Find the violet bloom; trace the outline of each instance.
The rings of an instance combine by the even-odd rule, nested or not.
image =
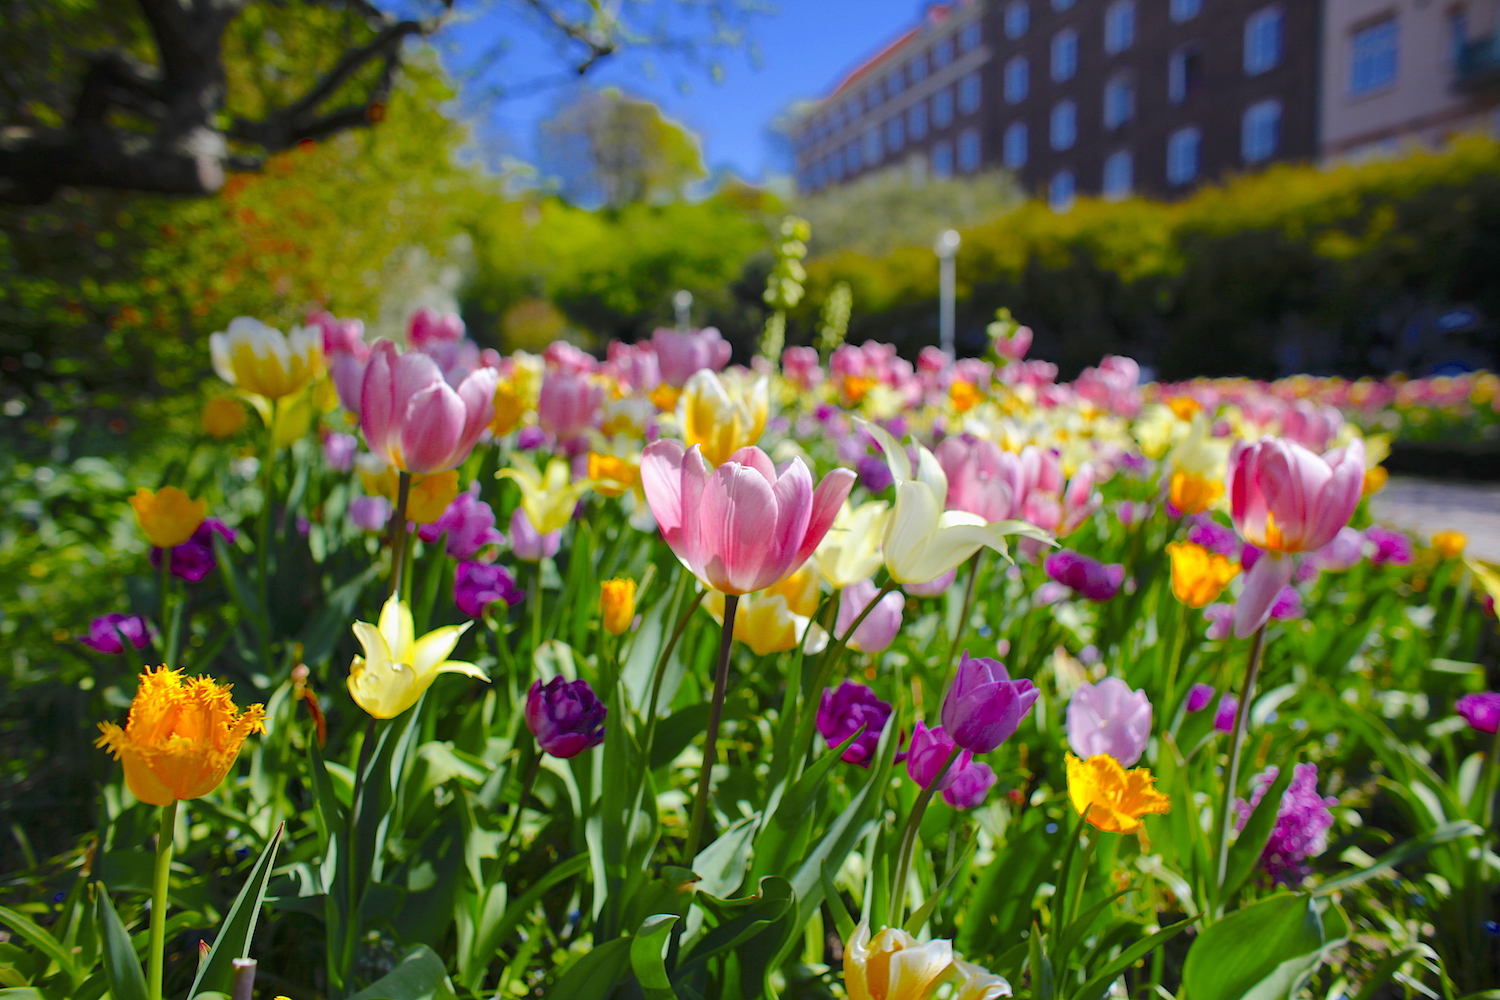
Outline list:
[[[959,746],[974,753],[989,753],[1014,734],[1039,697],[1039,692],[1030,680],[1011,680],[1004,665],[998,660],[980,657],[969,657],[965,650],[952,684],[945,696],[941,712],[943,728]]]
[[[1348,571],[1362,560],[1365,537],[1359,530],[1346,526],[1340,530],[1333,540],[1315,552],[1313,560],[1321,569],[1335,571]]]
[[[512,553],[520,560],[530,562],[539,562],[544,558],[554,557],[560,548],[561,530],[550,532],[544,535],[538,532],[522,509],[518,507],[512,514],[509,527],[509,540]]]
[[[124,651],[121,635],[136,649],[143,649],[154,637],[154,630],[142,616],[110,613],[92,619],[87,634],[78,636],[79,642],[98,652],[109,654],[118,654]]]
[[[1334,821],[1329,806],[1337,804],[1337,798],[1320,796],[1317,791],[1317,766],[1309,762],[1295,765],[1294,775],[1278,805],[1277,820],[1258,863],[1276,882],[1294,888],[1300,885],[1310,872],[1306,859],[1322,853],[1327,847],[1327,834]],[[1234,806],[1237,814],[1236,829],[1241,831],[1276,779],[1280,770],[1273,766],[1255,777],[1250,803],[1236,797]]]
[[[1144,691],[1134,691],[1120,678],[1108,677],[1096,684],[1083,684],[1075,691],[1067,710],[1067,731],[1069,744],[1075,753],[1083,759],[1102,754],[1112,756],[1124,767],[1131,767],[1141,758],[1150,736],[1152,717],[1152,706]]]
[[[842,755],[841,760],[868,768],[873,760],[885,725],[893,711],[890,704],[878,698],[871,688],[846,679],[836,688],[824,689],[816,717],[816,726],[830,749],[839,746],[863,726],[864,730]]]
[[[489,505],[478,497],[478,484],[474,483],[470,490],[459,493],[434,523],[419,526],[418,533],[422,541],[431,544],[447,533],[446,551],[449,556],[458,560],[469,560],[488,545],[504,543],[506,537],[494,528],[495,516]]]
[[[1365,538],[1375,546],[1369,558],[1372,564],[1378,566],[1389,564],[1401,566],[1408,565],[1414,560],[1414,547],[1410,536],[1402,532],[1389,530],[1377,525],[1371,525],[1365,532]]]
[[[942,595],[953,585],[956,580],[957,569],[955,568],[931,581],[914,584],[902,584],[903,588],[909,595],[917,597],[938,597]]]
[[[378,532],[383,530],[388,524],[393,512],[393,507],[389,500],[382,496],[361,496],[351,500],[348,510],[349,519],[359,530],[367,532]]]
[[[1455,711],[1464,718],[1473,729],[1494,735],[1500,727],[1500,692],[1483,692],[1462,695],[1455,704]]]
[[[930,787],[957,746],[940,725],[929,730],[920,719],[916,724],[906,759],[906,765],[909,776],[923,789]],[[941,788],[945,789],[951,785],[959,771],[971,761],[973,755],[965,750],[959,752],[943,781]]]
[[[546,432],[540,427],[536,425],[528,425],[518,429],[516,437],[516,448],[525,451],[534,450],[542,446],[546,440]]]
[[[1073,550],[1063,549],[1048,556],[1044,562],[1045,571],[1050,578],[1066,586],[1084,598],[1095,601],[1107,601],[1117,594],[1124,580],[1125,569],[1122,564],[1107,565]]]
[[[979,761],[970,761],[960,769],[956,766],[951,773],[953,777],[946,784],[942,793],[944,801],[955,810],[972,810],[982,805],[989,791],[997,782],[997,776],[987,764]]]
[[[598,698],[586,680],[568,681],[558,675],[545,685],[538,679],[529,689],[524,714],[527,725],[543,751],[559,758],[571,758],[604,741],[607,708]]]
[[[860,484],[873,494],[879,494],[893,484],[894,478],[884,457],[875,455],[865,455],[856,460],[855,464]]]
[[[1293,587],[1289,585],[1282,588],[1271,608],[1270,620],[1283,621],[1297,619],[1303,617],[1304,612],[1301,594]]]
[[[1055,581],[1049,580],[1040,585],[1032,594],[1032,608],[1046,607],[1066,599],[1073,593],[1069,587]]]
[[[358,443],[357,438],[352,435],[334,432],[327,434],[322,441],[324,460],[333,471],[346,473],[352,470]]]
[[[216,534],[232,545],[237,539],[237,532],[216,518],[210,517],[203,521],[188,540],[172,549],[170,569],[173,575],[189,583],[197,583],[218,567],[212,540]],[[151,566],[160,569],[162,550],[154,547],[149,556]]]
[[[861,653],[877,653],[889,648],[900,630],[903,622],[905,599],[900,592],[892,592],[885,595],[854,631],[848,642],[849,648]],[[836,635],[843,636],[874,599],[879,590],[871,580],[863,580],[845,587],[840,593],[836,629]]]
[[[1187,532],[1187,540],[1216,553],[1235,558],[1240,548],[1239,540],[1232,528],[1222,525],[1211,516],[1206,514],[1194,515]]]
[[[1211,640],[1223,640],[1232,636],[1234,609],[1229,603],[1220,602],[1209,605],[1203,609],[1203,617],[1210,622],[1207,632],[1207,637]]]
[[[455,604],[461,612],[472,618],[479,619],[489,605],[502,600],[509,606],[513,606],[523,600],[524,594],[509,571],[498,563],[459,562],[455,571],[453,594]]]
[[[1221,699],[1216,710],[1214,721],[1214,729],[1224,733],[1232,732],[1235,718],[1239,707],[1239,699],[1232,694],[1225,694]]]
[[[1190,689],[1186,701],[1186,711],[1194,713],[1204,709],[1210,702],[1216,690],[1213,686],[1205,683],[1196,683]]]

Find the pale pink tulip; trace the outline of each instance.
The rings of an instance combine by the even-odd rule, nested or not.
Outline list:
[[[1318,405],[1306,400],[1299,400],[1283,415],[1281,436],[1319,454],[1325,451],[1344,423],[1342,413],[1335,407]]]
[[[935,455],[948,480],[947,509],[966,511],[980,516],[990,523],[1024,516],[1027,499],[1037,487],[1042,475],[1042,453],[1032,445],[1019,453],[1002,451],[995,442],[970,439],[959,436],[946,438],[938,445]]]
[[[819,354],[815,348],[803,346],[786,347],[782,357],[782,369],[784,377],[794,386],[804,391],[810,391],[818,386],[824,380],[824,373],[820,365]]]
[[[664,439],[645,448],[641,463],[642,484],[648,503],[666,541],[684,565],[708,586],[726,594],[740,595],[772,586],[799,568],[823,539],[853,485],[855,477],[847,468],[830,471],[814,491],[811,474],[798,457],[778,476],[768,456],[756,446],[738,449],[719,467],[710,469],[697,445],[686,451],[680,442]]]
[[[1144,691],[1132,690],[1121,678],[1107,677],[1096,684],[1081,684],[1074,694],[1066,712],[1066,726],[1069,743],[1075,753],[1084,758],[1101,754],[1112,756],[1123,766],[1131,767],[1140,759],[1149,740],[1152,722],[1152,706]]]
[[[848,646],[857,652],[870,653],[881,652],[890,646],[902,627],[905,597],[897,591],[885,595],[854,632],[849,641]],[[845,587],[840,593],[836,630],[839,636],[843,636],[874,599],[878,591],[873,581],[863,580]]]
[[[363,339],[363,322],[356,319],[339,319],[326,312],[319,312],[309,316],[309,323],[321,328],[325,360],[341,405],[348,411],[358,416],[362,380],[371,348]]]
[[[1013,329],[1009,336],[996,336],[993,341],[994,349],[999,356],[1014,361],[1018,361],[1024,358],[1031,346],[1033,339],[1033,332],[1030,327],[1018,326]]]
[[[654,331],[652,338],[662,379],[671,386],[681,389],[693,374],[703,369],[719,372],[729,363],[732,348],[716,328],[709,327],[698,331],[683,333],[661,327]]]
[[[543,378],[538,401],[538,423],[543,429],[552,433],[560,440],[572,439],[582,434],[594,423],[603,402],[604,390],[590,374],[568,369],[549,366]]]
[[[495,368],[479,368],[469,374],[456,390],[448,385],[434,359],[418,351],[399,352],[394,343],[383,339],[374,345],[361,387],[360,421],[370,450],[391,465],[408,473],[429,474],[455,468],[465,460],[494,415],[493,400],[498,378]]]

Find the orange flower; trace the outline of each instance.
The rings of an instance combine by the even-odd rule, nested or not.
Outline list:
[[[1203,407],[1197,400],[1191,397],[1181,396],[1168,400],[1166,404],[1177,418],[1183,421],[1191,421],[1194,415],[1202,411]]]
[[[612,635],[620,635],[630,628],[635,615],[636,593],[637,586],[634,579],[611,579],[602,582],[600,598],[601,612],[605,631]]]
[[[140,801],[165,807],[175,801],[198,798],[216,789],[236,760],[244,739],[252,732],[265,732],[263,706],[254,704],[241,713],[234,706],[228,685],[220,685],[207,677],[185,678],[181,671],[161,667],[143,672],[124,729],[112,723],[100,723],[101,735],[95,745],[113,752],[123,764],[127,786]]]
[[[1195,473],[1175,471],[1170,478],[1169,498],[1170,504],[1184,515],[1203,513],[1224,494],[1224,487],[1221,482]]]
[[[1385,467],[1377,465],[1367,470],[1364,474],[1362,488],[1362,496],[1369,497],[1381,491],[1385,486],[1389,478],[1389,474]]]
[[[172,486],[166,486],[156,493],[141,487],[129,501],[135,512],[138,525],[154,547],[166,549],[181,545],[190,538],[206,517],[206,499],[192,500],[184,491]]]
[[[1115,758],[1106,754],[1095,755],[1084,761],[1068,753],[1066,763],[1069,796],[1075,808],[1091,825],[1104,832],[1135,833],[1143,828],[1142,817],[1148,814],[1161,814],[1170,811],[1169,796],[1154,790],[1154,778],[1146,768],[1127,770]]]
[[[587,473],[588,479],[593,481],[594,490],[604,496],[618,497],[637,486],[640,480],[640,471],[639,464],[617,456],[591,451],[588,456]]]
[[[973,384],[957,380],[950,387],[949,394],[954,410],[959,413],[967,412],[980,402],[984,394]]]
[[[516,429],[530,407],[524,386],[519,385],[511,379],[501,379],[497,384],[493,401],[495,414],[490,424],[490,429],[495,436],[501,437]]]
[[[1171,561],[1173,594],[1178,600],[1191,607],[1200,609],[1216,600],[1230,581],[1240,572],[1241,566],[1219,553],[1212,553],[1201,545],[1189,542],[1173,542],[1166,545]]]

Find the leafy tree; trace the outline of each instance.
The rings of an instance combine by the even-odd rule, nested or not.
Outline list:
[[[889,170],[825,192],[801,197],[796,211],[812,225],[811,249],[818,254],[844,249],[879,255],[900,247],[930,247],[938,234],[948,228],[977,225],[1014,208],[1024,196],[1008,172],[989,172],[961,178],[917,178],[902,170]]]

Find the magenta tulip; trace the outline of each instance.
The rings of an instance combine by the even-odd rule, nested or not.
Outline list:
[[[1152,707],[1144,691],[1132,691],[1122,679],[1108,677],[1096,684],[1082,684],[1074,694],[1067,709],[1067,733],[1070,746],[1083,759],[1100,754],[1112,756],[1125,767],[1132,767],[1144,753],[1151,731]]]
[[[971,760],[961,768],[956,767],[950,772],[953,780],[946,782],[942,793],[944,800],[950,807],[960,810],[971,810],[982,805],[990,790],[997,782],[997,775],[986,763]]]
[[[458,560],[470,560],[486,546],[505,543],[505,536],[495,529],[495,515],[489,505],[478,498],[478,483],[468,491],[460,492],[434,523],[421,525],[417,532],[422,541],[431,544],[446,535],[445,549],[448,555]]]
[[[1031,681],[1023,679],[1012,681],[1004,665],[996,659],[969,656],[965,651],[953,681],[944,699],[941,713],[943,728],[959,746],[974,753],[989,753],[1012,736],[1038,699],[1039,692]]]
[[[1048,555],[1043,567],[1051,579],[1071,589],[1080,596],[1093,601],[1108,601],[1116,595],[1123,583],[1125,571],[1122,564],[1107,565],[1072,550],[1064,549]]]
[[[922,788],[929,788],[937,778],[945,763],[958,747],[941,725],[928,729],[920,719],[916,724],[905,762],[909,776]],[[951,785],[959,771],[971,761],[972,755],[969,751],[960,750],[949,769],[940,787],[945,789]]]
[[[1500,728],[1500,693],[1493,692],[1463,694],[1455,704],[1455,711],[1464,718],[1472,728],[1478,731],[1493,734]]]
[[[664,382],[673,387],[682,388],[693,374],[703,369],[719,372],[729,363],[732,348],[716,328],[709,327],[695,332],[679,332],[665,328],[657,328],[652,335],[652,344],[656,352],[660,374]]]
[[[524,594],[507,568],[495,563],[461,562],[456,566],[453,593],[455,604],[461,612],[472,618],[480,618],[489,605],[503,600],[508,607],[520,603],[524,598]]]
[[[559,758],[571,758],[604,741],[607,709],[586,681],[578,680],[570,682],[558,675],[545,685],[537,679],[529,690],[524,712],[525,721],[543,751]]]
[[[846,679],[836,688],[828,688],[823,691],[816,717],[816,726],[829,748],[837,747],[856,733],[861,733],[842,755],[841,760],[868,768],[873,760],[884,728],[892,713],[892,706],[879,698],[871,688]]]
[[[79,642],[101,653],[118,654],[124,651],[123,637],[136,650],[144,648],[155,636],[155,631],[146,619],[140,616],[117,613],[110,613],[91,620],[87,633],[78,637]]]
[[[435,360],[415,350],[401,354],[393,343],[383,339],[374,346],[362,385],[360,417],[369,449],[389,464],[409,473],[430,474],[455,468],[465,460],[494,415],[493,399],[498,380],[498,370],[482,367],[471,372],[456,390],[449,386]]]

